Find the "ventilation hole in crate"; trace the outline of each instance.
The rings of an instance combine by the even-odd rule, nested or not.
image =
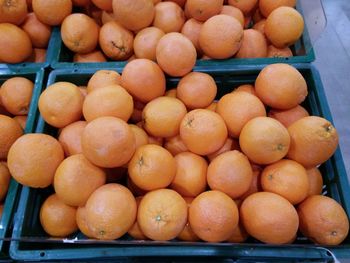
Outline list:
[[[77,72],[79,70],[75,69],[74,68],[74,72]]]
[[[45,256],[45,252],[40,252],[40,257],[44,257]]]

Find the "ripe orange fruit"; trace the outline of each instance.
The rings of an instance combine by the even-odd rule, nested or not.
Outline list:
[[[262,58],[267,56],[267,45],[266,40],[264,35],[258,31],[254,29],[245,29],[244,32],[243,40],[240,48],[236,55],[237,58]]]
[[[126,60],[132,56],[133,52],[133,42],[134,40],[133,33],[114,21],[112,21],[103,25],[100,30],[99,37],[99,44],[102,50],[107,57],[113,60]]]
[[[211,154],[207,155],[207,159],[208,158],[210,162],[218,156],[222,154],[223,153],[233,150],[240,150],[239,148],[239,144],[237,140],[232,139],[228,137],[226,140],[226,141],[222,147],[217,151]]]
[[[258,0],[228,0],[228,4],[238,8],[246,15],[250,14],[250,13],[255,7],[258,2]]]
[[[244,194],[240,196],[240,200],[243,200],[254,193],[262,191],[261,186],[260,180],[261,176],[262,168],[259,166],[252,164],[253,174],[253,178],[251,184],[249,188]]]
[[[267,18],[265,26],[265,33],[267,37],[275,47],[282,48],[289,46],[295,43],[301,36],[304,30],[304,21],[302,15],[298,11],[291,7],[282,6],[274,10]]]
[[[163,241],[173,239],[179,235],[184,228],[187,221],[188,209],[186,202],[177,192],[169,189],[160,189],[148,193],[143,197],[140,203],[137,216],[137,221],[143,234],[152,240]]]
[[[239,21],[243,28],[244,26],[244,16],[241,10],[240,9],[230,5],[224,5],[220,13],[221,14],[227,15],[231,16],[235,18]]]
[[[42,49],[34,48],[32,54],[25,62],[44,63],[46,60],[46,49]]]
[[[228,151],[220,155],[213,160],[211,162],[208,167],[207,178],[208,184],[211,189],[220,191],[228,195],[233,199],[237,198],[244,194],[249,188],[252,182],[253,174],[252,168],[247,157],[239,151]]]
[[[26,134],[19,138],[12,146],[8,154],[8,167],[12,176],[13,176],[15,180],[24,185],[36,188],[44,188],[50,185],[53,181],[54,175],[57,168],[64,158],[64,152],[59,142],[54,138],[45,134]]]
[[[317,195],[321,195],[322,194],[323,184],[323,180],[322,175],[318,168],[315,167],[307,170],[306,171],[308,176],[309,186],[308,194],[307,196]]]
[[[79,229],[86,237],[93,238],[93,235],[90,230],[87,224],[86,219],[86,210],[85,206],[83,207],[78,207],[76,213],[76,222]]]
[[[288,128],[291,140],[290,148],[287,157],[296,161],[308,168],[316,166],[326,161],[333,155],[337,148],[339,139],[337,131],[333,125],[327,120],[323,118],[315,116],[307,116],[295,122],[290,126]]]
[[[19,25],[25,20],[27,13],[27,4],[26,0],[1,0],[0,3],[0,23],[10,23],[14,24]]]
[[[78,121],[68,125],[62,129],[59,135],[58,140],[62,146],[66,156],[69,156],[77,154],[82,153],[81,138],[84,130],[88,122],[84,121]]]
[[[105,57],[102,52],[98,50],[97,50],[92,51],[92,52],[84,54],[80,54],[78,53],[74,54],[73,58],[73,62],[82,63],[92,63],[103,62],[107,62],[106,58]]]
[[[184,7],[185,4],[187,0],[169,0],[169,1],[177,3],[180,7]],[[160,2],[162,0],[154,0],[155,4]]]
[[[334,200],[326,196],[318,195],[314,195],[309,197],[298,206],[298,211],[300,223],[299,228],[303,235],[304,235],[314,242],[321,245],[338,245],[343,242],[348,235],[349,229],[349,222],[348,217],[341,205]]]
[[[113,11],[117,20],[125,27],[130,30],[137,31],[144,28],[148,27],[152,22],[154,18],[155,14],[155,10],[154,5],[152,0],[113,0]]]
[[[136,34],[133,45],[134,51],[137,58],[144,58],[152,60],[152,61],[156,61],[156,48],[159,41],[164,35],[165,33],[160,29],[156,27],[150,27],[143,29]]]
[[[17,121],[20,125],[23,131],[24,130],[25,130],[27,120],[27,116],[26,115],[22,116],[16,116],[12,118]]]
[[[112,4],[113,0],[91,0],[93,4],[97,7],[102,10],[109,11],[109,12],[113,11],[113,6]]]
[[[223,0],[214,0],[210,1],[200,0],[187,0],[186,3],[186,7],[185,7],[190,17],[203,22],[207,20],[211,17],[215,15],[219,14],[223,6]]]
[[[4,115],[0,115],[0,135],[1,133],[0,140],[0,160],[2,159],[6,159],[10,148],[15,142],[23,133],[23,131],[21,127],[16,121],[9,117]]]
[[[174,158],[167,150],[160,146],[153,144],[150,144],[139,147],[130,161],[128,166],[128,170],[130,178],[135,185],[144,190],[148,191],[157,189],[164,188],[170,185],[174,178],[176,174],[176,163]],[[163,160],[160,163],[159,160]]]
[[[162,2],[158,3],[155,7],[155,16],[153,22],[153,26],[154,26],[162,30],[162,31],[166,33],[175,32],[180,32],[181,29],[185,22],[185,18],[184,13],[181,7],[175,3],[170,1],[168,2]]]
[[[270,164],[280,160],[287,155],[290,146],[291,140],[287,129],[280,123],[276,120],[268,117],[256,117],[245,124],[245,125],[241,131],[239,139],[240,146],[242,150],[252,162],[259,164]]]
[[[88,123],[83,132],[81,140],[83,153],[87,159],[97,166],[108,168],[118,167],[128,163],[135,151],[135,137],[131,129],[125,121],[115,117],[100,117]],[[104,126],[104,130],[100,128]]]
[[[197,53],[195,48],[191,41],[183,35],[177,32],[173,32],[165,35],[159,40],[156,50],[156,55],[157,61],[162,70],[171,76],[175,76],[178,77],[183,76],[190,72],[193,68],[196,62]]]
[[[1,34],[0,43],[0,61],[7,63],[17,63],[22,62],[29,57],[32,53],[32,44],[30,39],[27,33],[23,30],[15,25],[7,23],[0,23],[0,36]]]
[[[76,13],[68,16],[63,20],[61,27],[61,34],[62,40],[66,47],[72,51],[78,53],[87,53],[91,52],[96,48],[98,41],[99,31],[99,27],[93,19],[86,15],[81,13]]]
[[[120,85],[121,83],[121,77],[119,73],[115,71],[111,70],[97,70],[92,76],[89,81],[87,85],[87,91],[88,93],[95,89],[102,88],[106,86],[115,85]]]
[[[309,114],[305,108],[299,105],[297,105],[297,106],[288,110],[284,110],[270,109],[268,116],[277,120],[280,122],[287,128],[292,124],[301,118],[309,116]]]
[[[188,221],[187,222],[184,228],[181,233],[177,236],[177,239],[184,241],[193,241],[191,242],[199,241],[199,240],[198,236],[194,233]],[[186,202],[188,206],[188,210],[192,202],[194,198],[186,197],[184,199]]]
[[[177,97],[190,109],[203,108],[208,107],[212,103],[216,96],[217,92],[217,86],[213,77],[208,74],[199,72],[191,72],[182,78],[178,84],[177,89]]]
[[[118,85],[111,85],[95,90],[87,95],[84,101],[83,106],[83,114],[85,119],[89,122],[100,117],[109,116],[116,117],[121,119],[125,121],[128,121],[133,111],[133,99],[131,95],[122,87]]]
[[[258,31],[265,36],[265,29],[266,19],[261,19],[260,21],[254,24],[252,28]],[[268,41],[265,37],[266,42]]]
[[[141,146],[148,144],[149,142],[147,133],[141,128],[133,124],[129,124],[129,126],[134,134],[135,138],[135,141],[136,149],[140,147]]]
[[[165,96],[176,98],[177,98],[177,89],[175,88],[168,90],[165,92]]]
[[[154,144],[159,146],[163,146],[164,140],[163,138],[159,137],[154,137],[150,135],[148,136],[149,144]]]
[[[297,233],[299,222],[297,211],[289,201],[279,195],[268,192],[258,192],[247,197],[243,202],[240,208],[240,218],[246,230],[250,235],[264,243],[273,244],[285,244],[289,243],[295,239]]]
[[[26,16],[25,20],[21,26],[24,31],[28,34],[31,40],[33,47],[40,48],[45,48],[49,45],[48,44],[51,34],[51,27],[39,21],[36,16],[35,13],[30,13]]]
[[[210,105],[205,108],[206,109],[210,110],[214,112],[216,112],[217,105],[217,101],[213,101]]]
[[[124,235],[131,228],[135,221],[137,213],[137,206],[136,201],[129,189],[119,184],[106,184],[97,189],[89,198],[86,204],[86,221],[91,233],[95,238],[103,240],[111,240],[116,239]]]
[[[176,175],[169,187],[177,192],[182,196],[187,197],[196,197],[201,193],[205,191],[207,184],[207,171],[208,165],[205,159],[200,156],[190,152],[182,152],[175,156],[176,166]]]
[[[34,85],[33,82],[23,77],[14,77],[5,81],[1,86],[1,98],[2,104],[11,114],[16,115],[27,115],[29,111],[29,107],[31,102]]]
[[[218,102],[217,106],[216,111],[224,120],[227,126],[230,135],[234,137],[234,138],[238,138],[244,125],[250,120],[256,117],[262,116],[260,117],[266,116],[266,112],[264,104],[255,96],[246,92],[233,92],[222,97]]]
[[[103,10],[101,15],[101,19],[102,25],[111,21],[115,21],[117,22],[115,15],[113,12],[110,12]]]
[[[231,243],[242,243],[246,241],[248,239],[249,235],[246,231],[242,223],[240,221],[238,225],[235,229],[234,232],[231,237],[230,237],[226,240]]]
[[[46,199],[42,205],[40,211],[40,221],[42,226],[46,233],[54,237],[66,237],[71,234],[78,230],[76,222],[76,208],[69,206],[65,204],[60,200],[56,194],[53,194]]]
[[[5,162],[0,162],[0,202],[1,202],[5,199],[9,186],[11,178],[11,175]]]
[[[181,33],[189,39],[193,44],[196,49],[198,55],[202,53],[202,51],[199,44],[199,37],[200,31],[202,27],[203,23],[196,20],[197,19],[191,18],[185,22],[181,30]]]
[[[281,48],[277,48],[272,45],[269,45],[267,49],[267,57],[291,57],[294,55],[289,47]]]
[[[205,54],[212,58],[217,59],[225,59],[231,57],[239,51],[242,42],[243,36],[243,30],[242,26],[238,20],[230,16],[226,15],[217,15],[207,20],[205,23],[204,23],[200,32],[199,39],[200,46]],[[225,32],[221,30],[218,30],[218,28],[226,28]]]
[[[64,160],[58,167],[55,173],[54,180],[54,188],[57,195],[65,204],[72,206],[84,206],[89,197],[96,189],[105,184],[106,180],[106,173],[100,168],[96,166],[91,163],[82,154],[78,154],[69,157]]]
[[[38,105],[40,113],[44,120],[49,124],[55,127],[60,128],[64,127],[73,122],[80,120],[82,114],[82,110],[83,102],[84,98],[79,89],[75,84],[67,82],[56,82],[45,89],[40,96],[39,99]]]
[[[268,17],[271,13],[274,10],[279,7],[284,6],[295,7],[296,3],[296,0],[260,0],[259,3],[259,9],[262,15],[266,17]]]
[[[309,181],[308,176],[304,167],[298,163],[294,161],[290,160],[281,160],[266,167],[265,167],[261,175],[261,185],[263,190],[268,192],[272,192],[280,195],[288,200],[291,204],[295,205],[299,203],[304,200],[307,196],[309,188]]]
[[[173,156],[175,156],[180,153],[189,151],[179,135],[178,135],[171,138],[166,138],[165,145],[164,143],[164,148],[168,150]]]
[[[196,197],[192,202],[189,209],[189,223],[194,233],[201,239],[208,242],[219,242],[227,240],[233,233],[238,224],[239,214],[237,206],[233,200],[230,197],[223,193],[218,191],[207,191]]]
[[[154,62],[150,60],[146,59],[135,59],[127,64],[124,68],[122,74],[122,81],[121,85],[136,99],[144,103],[146,103],[160,96],[164,95],[166,87],[166,82],[164,74],[160,67]]]
[[[182,140],[188,149],[192,152],[201,155],[207,155],[213,153],[221,148],[224,144],[227,138],[228,134],[226,126],[224,120],[216,113],[209,110],[201,109],[196,109],[186,114],[181,123],[180,128],[180,136]]]
[[[56,26],[61,24],[65,17],[72,13],[72,9],[73,5],[71,0],[54,0],[50,1],[44,0],[32,0],[32,7],[34,12],[39,20],[47,25]]]
[[[256,96],[256,94],[254,86],[250,84],[243,84],[245,85],[241,85],[236,88],[231,92],[234,93],[232,92],[237,92],[241,91],[249,93]]]
[[[132,227],[128,230],[128,234],[132,237],[137,240],[146,240],[147,238],[142,232],[137,221],[138,220],[136,220]],[[137,208],[138,208],[141,201],[143,197],[144,196],[138,196],[140,197],[136,197]]]
[[[259,74],[256,80],[255,85],[255,89],[258,97],[261,99],[263,103],[273,108],[278,109],[283,109],[287,110],[297,106],[299,104],[304,101],[308,93],[306,81],[299,71],[292,66],[285,64],[277,63],[279,64],[272,64],[265,67]]]
[[[157,137],[164,137],[166,138],[175,136],[179,134],[180,124],[187,112],[185,105],[178,99],[164,96],[155,99],[148,103],[144,109],[142,113],[143,125],[144,129],[151,135]]]

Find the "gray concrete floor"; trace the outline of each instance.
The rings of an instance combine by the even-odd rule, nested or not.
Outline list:
[[[320,72],[325,91],[333,117],[334,123],[340,135],[340,148],[342,152],[349,180],[350,178],[350,0],[322,0],[327,22],[327,26],[323,32],[314,44],[316,56],[316,60],[314,64]]]

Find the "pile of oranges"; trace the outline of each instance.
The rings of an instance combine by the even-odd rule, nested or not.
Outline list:
[[[87,237],[104,240],[115,240],[127,234],[138,240],[173,240],[219,242],[244,242],[250,236],[262,242],[272,244],[285,244],[294,242],[298,230],[315,243],[326,245],[338,245],[348,236],[349,224],[348,217],[343,209],[335,200],[322,195],[323,178],[317,167],[332,156],[338,145],[338,133],[330,122],[323,118],[310,115],[302,105],[308,94],[307,85],[302,75],[292,66],[285,64],[275,64],[267,66],[259,73],[254,85],[242,85],[217,100],[218,87],[213,77],[206,73],[192,72],[181,78],[175,89],[167,88],[165,74],[159,65],[149,59],[135,59],[126,65],[121,75],[113,70],[99,70],[94,73],[85,87],[66,82],[58,82],[48,86],[40,96],[38,106],[42,117],[48,124],[59,129],[57,138],[44,134],[25,134],[13,143],[8,154],[7,161],[11,175],[21,184],[37,188],[44,188],[52,185],[55,192],[43,202],[40,212],[40,221],[44,230],[52,237],[66,237],[79,229]]]
[[[77,62],[104,62],[108,60],[124,61],[141,58],[157,61],[163,70],[170,75],[182,76],[189,72],[186,68],[191,68],[197,59],[225,59],[234,57],[242,58],[281,57],[293,56],[290,48],[302,35],[304,28],[304,22],[300,13],[295,8],[296,0],[187,0],[54,0],[0,0],[0,61],[7,63],[16,63],[26,61],[40,62],[45,60],[45,52],[50,36],[52,26],[61,26],[61,35],[64,45],[74,53],[73,60]],[[174,64],[183,68],[184,74],[170,70]]]

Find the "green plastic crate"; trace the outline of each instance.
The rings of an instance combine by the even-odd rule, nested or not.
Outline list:
[[[284,63],[309,63],[315,61],[315,56],[311,41],[306,26],[305,27],[303,34],[300,40],[294,45],[291,48],[295,56],[286,58],[261,58],[241,59],[235,58],[223,60],[197,60],[196,69],[207,68],[214,68],[218,66],[243,65],[256,65],[261,64]],[[100,63],[79,63],[73,62],[73,52],[71,51],[63,44],[59,28],[55,28],[53,32],[55,47],[53,50],[55,51],[51,65],[53,69],[76,68],[88,68],[93,67],[97,68],[106,67],[116,68],[125,66],[127,62],[123,61],[112,61]],[[300,4],[297,5],[297,10],[302,13]]]
[[[75,233],[67,239],[52,239],[47,236],[40,225],[39,218],[40,207],[45,198],[52,193],[52,188],[40,189],[32,189],[24,186],[16,215],[10,250],[11,257],[16,260],[92,260],[121,257],[125,258],[130,257],[166,257],[165,259],[172,257],[218,257],[223,258],[256,260],[260,261],[273,259],[278,261],[319,260],[332,260],[331,253],[333,253],[338,257],[350,257],[350,240],[349,236],[340,246],[321,248],[309,242],[306,238],[299,236],[295,244],[278,246],[262,244],[251,238],[248,243],[242,244],[191,242],[177,242],[176,240],[167,242],[143,241],[134,241],[127,235],[117,241],[87,241],[81,233]],[[340,150],[337,150],[334,156],[320,167],[325,183],[324,193],[336,199],[344,208],[348,215],[350,214],[350,202],[348,198],[350,191],[349,185]],[[309,95],[304,105],[314,115],[323,116],[332,122],[332,119],[324,93],[321,81],[318,72],[312,66],[305,64],[295,65],[303,75],[308,83]],[[224,68],[219,68],[215,71],[209,72],[215,79],[218,85],[218,98],[229,92],[236,86],[248,83],[253,83],[263,66],[231,69],[228,71]],[[79,69],[67,70],[55,70],[49,75],[48,85],[60,81],[68,81],[80,85],[85,85],[96,69]],[[36,132],[42,132],[56,136],[57,130],[45,123],[43,119],[39,118]],[[175,87],[180,79],[170,77],[167,81],[169,88]]]
[[[29,133],[34,132],[35,123],[36,123],[38,99],[42,89],[43,79],[44,75],[44,71],[39,69],[37,70],[22,69],[17,71],[5,70],[0,70],[0,85],[8,79],[14,77],[24,77],[34,82],[34,88],[31,102],[26,125],[24,133]],[[2,216],[0,222],[0,250],[1,254],[0,257],[5,254],[4,249],[4,243],[3,238],[10,236],[9,229],[11,228],[13,213],[16,206],[16,202],[18,198],[19,191],[21,187],[16,181],[12,179],[10,183],[9,189],[4,203],[4,208]]]

